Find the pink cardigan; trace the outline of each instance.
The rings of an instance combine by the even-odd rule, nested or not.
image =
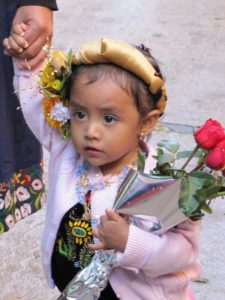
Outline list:
[[[153,233],[145,231],[133,225],[130,224],[128,240],[124,253],[117,253],[118,264],[114,268],[110,276],[110,282],[118,297],[124,300],[188,300],[187,286],[190,280],[198,279],[201,271],[201,266],[197,259],[199,251],[199,242],[200,222],[193,222],[189,219],[175,228],[173,228],[161,234]],[[45,226],[42,241],[42,252],[44,269],[50,286],[54,288],[54,283],[51,276],[51,257],[56,236],[60,222],[65,213],[78,201],[75,191],[76,178],[75,173],[76,166],[82,159],[76,151],[70,140],[66,141],[62,140],[58,132],[48,126],[44,118],[41,100],[43,97],[36,88],[36,83],[33,76],[27,71],[19,72],[15,66],[15,76],[14,80],[15,88],[19,92],[19,96],[24,115],[27,123],[30,127],[35,135],[50,153],[49,170],[49,188],[47,204],[47,210]],[[96,191],[92,198],[92,215],[97,218],[103,214],[106,208],[112,207],[117,191],[117,182],[109,187],[102,191]],[[146,171],[152,168],[154,164],[150,150],[150,156],[146,164]],[[90,178],[95,180],[97,173],[102,176],[99,169],[93,168],[90,173]],[[149,217],[147,221],[151,224],[152,217]]]

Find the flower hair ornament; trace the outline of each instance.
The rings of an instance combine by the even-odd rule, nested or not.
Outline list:
[[[103,38],[99,40],[89,41],[83,44],[78,51],[72,54],[71,50],[67,56],[58,50],[52,50],[49,52],[47,64],[40,74],[40,78],[38,84],[41,92],[44,96],[43,100],[44,112],[45,117],[50,126],[60,130],[64,138],[69,138],[69,122],[70,118],[69,105],[69,101],[66,97],[66,83],[71,74],[72,65],[86,65],[106,63],[111,63],[120,67],[130,72],[140,78],[144,83],[148,85],[150,93],[154,95],[161,91],[161,97],[157,102],[156,106],[161,115],[164,112],[166,104],[166,92],[163,79],[159,77],[157,72],[145,56],[137,49],[133,46],[123,41]]]

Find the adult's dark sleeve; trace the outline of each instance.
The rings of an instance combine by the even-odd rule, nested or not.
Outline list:
[[[53,10],[58,10],[58,9],[57,5],[56,0],[19,0],[18,2],[18,6],[23,6],[34,5],[47,7]]]

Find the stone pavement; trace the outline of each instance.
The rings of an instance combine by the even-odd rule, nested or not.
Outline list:
[[[54,47],[67,51],[72,48],[76,49],[82,41],[99,37],[120,38],[138,44],[143,43],[152,48],[154,56],[158,57],[167,79],[167,86],[169,99],[167,113],[163,121],[177,124],[200,125],[207,119],[211,117],[220,121],[225,125],[224,120],[225,84],[224,86],[225,70],[225,0],[159,0],[132,0],[126,1],[112,0],[74,1],[68,0],[58,0],[60,11],[55,14],[55,30]],[[1,255],[0,266],[0,300],[51,300],[56,299],[58,292],[50,290],[46,284],[41,265],[40,240],[44,222],[45,208],[21,221],[7,233],[0,236],[0,251]],[[213,206],[214,213],[205,217],[202,224],[201,245],[202,243],[200,258],[204,267],[202,277],[209,281],[206,283],[192,283],[191,288],[195,292],[197,300],[225,300],[225,254],[223,248],[225,237],[225,210],[224,199],[219,199]],[[192,135],[177,127],[177,131],[161,132],[155,132],[152,137],[152,144],[161,138],[178,139],[184,147],[191,149],[193,142]],[[46,154],[46,164],[48,159]]]

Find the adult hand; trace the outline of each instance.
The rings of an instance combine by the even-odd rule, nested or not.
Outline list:
[[[16,49],[6,49],[5,53],[12,56],[16,56],[17,58],[21,58],[20,67],[23,68],[27,68],[27,64],[22,60],[26,59],[28,61],[31,68],[35,68],[46,56],[46,50],[43,50],[43,48],[46,44],[50,45],[52,37],[53,29],[53,12],[48,8],[40,6],[20,6],[17,11],[12,24],[12,27],[18,24],[24,23],[26,26],[26,30],[23,34],[21,31],[21,33],[28,44],[25,50],[21,52]]]
[[[97,229],[93,230],[93,235],[99,239],[99,243],[97,244],[92,244],[88,246],[93,250],[108,249],[115,249],[121,252],[124,252],[128,238],[129,226],[125,219],[116,213],[112,210],[107,210],[105,211],[105,215],[100,217],[100,223]]]

